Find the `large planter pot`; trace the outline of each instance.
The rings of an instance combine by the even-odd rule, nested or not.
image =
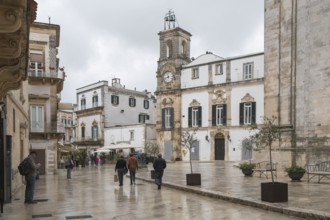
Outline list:
[[[150,174],[151,172],[151,179],[155,179],[155,171],[153,170],[151,170]]]
[[[253,173],[253,170],[251,169],[242,169],[242,173],[246,176],[247,176],[251,177]]]
[[[196,185],[201,185],[201,174],[199,173],[193,173],[191,174],[186,174],[186,179],[187,185],[193,186]]]
[[[261,183],[261,200],[264,201],[273,203],[282,202],[287,202],[288,200],[288,185],[287,183],[273,182],[275,183],[269,182],[264,182],[266,183]]]
[[[302,177],[303,177],[305,172],[291,172],[293,173],[288,173],[288,175],[291,179],[292,182],[300,182]]]

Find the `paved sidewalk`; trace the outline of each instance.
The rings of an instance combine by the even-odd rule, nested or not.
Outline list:
[[[307,184],[307,179],[303,179],[302,182],[291,182],[290,177],[280,177],[276,181],[288,183],[289,191],[289,201],[284,203],[272,203],[262,202],[260,193],[261,189],[260,183],[271,181],[270,179],[255,177],[244,177],[240,169],[234,166],[237,163],[219,161],[210,163],[200,162],[193,162],[193,171],[197,173],[201,173],[202,182],[202,186],[187,186],[185,174],[190,172],[190,164],[187,162],[168,163],[164,175],[163,181],[165,186],[171,187],[182,190],[208,196],[222,199],[237,203],[279,212],[286,214],[309,219],[330,219],[330,181],[326,180],[318,184],[316,179]],[[137,177],[149,182],[153,181],[150,177],[150,172],[139,172]],[[151,170],[153,166],[149,165],[148,169]]]

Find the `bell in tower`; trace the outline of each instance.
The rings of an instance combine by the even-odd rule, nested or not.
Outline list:
[[[170,10],[164,17],[164,30],[159,33],[160,39],[160,61],[163,61],[171,59],[178,59],[181,61],[180,64],[185,64],[190,62],[190,40],[191,34],[178,26],[174,12]]]

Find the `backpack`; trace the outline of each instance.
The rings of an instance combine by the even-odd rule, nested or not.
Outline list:
[[[72,165],[71,159],[67,159],[65,163],[65,168],[73,168],[73,163]]]
[[[28,175],[31,169],[30,166],[30,162],[29,164],[28,158],[26,158],[19,164],[18,168],[19,172],[22,176],[24,176]]]

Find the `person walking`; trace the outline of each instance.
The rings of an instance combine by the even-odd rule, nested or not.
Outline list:
[[[35,186],[37,171],[40,167],[40,163],[36,164],[35,159],[36,161],[37,155],[36,151],[31,151],[28,157],[27,156],[27,160],[29,164],[29,171],[27,175],[25,175],[26,188],[25,191],[25,204],[33,204],[38,203],[33,200],[34,198],[34,194]]]
[[[127,171],[127,167],[126,160],[125,161],[124,156],[120,156],[120,157],[117,162],[115,168],[115,172],[119,173],[118,174],[119,184],[119,186],[123,186],[123,177],[125,173],[124,173],[126,168]]]
[[[138,161],[132,152],[131,154],[130,152],[130,158],[128,160],[128,167],[130,175],[131,186],[133,183],[135,186],[135,176],[136,172],[138,169]]]
[[[69,157],[65,163],[65,167],[67,170],[67,179],[71,179],[71,173],[74,166],[73,157],[72,155],[71,157]]]
[[[164,172],[165,167],[166,169],[166,161],[162,158],[162,154],[158,154],[158,159],[157,157],[153,164],[153,167],[155,171],[155,182],[158,187],[158,190],[162,189],[161,188],[162,183],[162,179]]]

